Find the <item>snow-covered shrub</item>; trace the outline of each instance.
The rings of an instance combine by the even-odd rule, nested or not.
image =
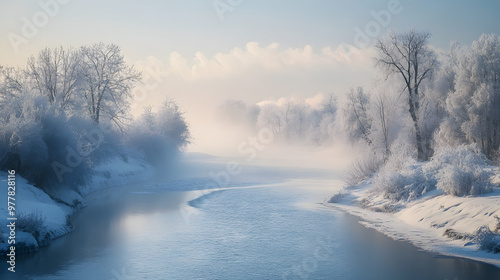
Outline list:
[[[330,198],[328,201],[328,203],[337,203],[346,196],[346,193],[345,193],[341,191],[338,192],[331,197]]]
[[[134,148],[142,152],[146,157],[149,163],[157,166],[163,164],[174,156],[177,152],[185,147],[189,142],[190,136],[188,126],[180,109],[174,101],[167,100],[157,112],[153,112],[151,107],[146,107],[142,115],[137,119],[128,132],[128,143]]]
[[[409,133],[401,133],[397,139],[391,144],[390,149],[390,154],[388,157],[384,166],[384,171],[398,171],[403,169],[408,166],[416,164],[417,155],[417,151],[413,142],[410,138]]]
[[[398,201],[404,198],[405,195],[406,179],[402,174],[394,172],[384,173],[378,174],[375,178],[374,183],[375,187],[382,190],[384,194],[384,197],[388,198],[395,201]]]
[[[459,232],[451,228],[447,228],[443,234],[443,236],[446,236],[454,240],[469,240],[474,238],[474,236],[469,235],[471,234]]]
[[[8,116],[0,117],[2,124],[0,128],[0,161],[2,170],[13,169],[25,176],[29,179],[34,177],[39,171],[35,168],[42,167],[48,159],[48,151],[45,143],[43,137],[42,127],[38,121],[33,121],[32,111],[26,109],[16,114],[14,113]]]
[[[72,165],[67,162],[69,150],[76,151],[77,147],[76,131],[80,130],[79,125],[70,122],[64,113],[56,111],[41,98],[26,92],[24,95],[14,99],[9,107],[2,111],[0,118],[4,125],[0,127],[0,166],[2,170],[15,169],[17,173],[27,179],[38,187],[43,188],[65,186],[73,187],[77,185],[85,183],[87,177],[90,173],[87,162],[82,159],[80,163],[76,158]],[[58,165],[59,176],[54,168],[54,164]]]
[[[500,234],[495,234],[495,233],[491,231],[489,227],[485,225],[486,226],[482,226],[476,230],[474,234],[474,238],[473,238],[476,244],[479,249],[489,251],[487,252],[499,253],[500,251]]]
[[[40,213],[36,211],[34,211],[28,214],[23,213],[19,214],[16,222],[17,230],[20,231],[31,234],[36,240],[39,245],[46,244],[50,241],[50,236],[47,231],[45,223],[45,217],[42,217]]]
[[[91,175],[90,158],[80,151],[78,135],[85,128],[73,123],[63,116],[54,116],[46,115],[41,122],[43,129],[43,138],[48,150],[49,156],[48,160],[43,166],[39,167],[41,172],[34,180],[35,185],[44,188],[59,186],[69,187],[75,189],[77,186],[85,184]]]
[[[409,165],[398,171],[387,171],[385,168],[380,171],[374,179],[374,186],[382,192],[385,198],[387,198],[393,201],[411,201],[421,196],[428,191],[434,188],[433,186],[429,184],[423,173],[421,164],[416,164],[412,165]]]
[[[145,132],[141,133],[134,134],[130,136],[129,143],[136,149],[142,152],[145,156],[147,161],[152,165],[157,166],[165,161],[169,156],[174,154],[175,152],[174,146],[167,143],[163,137],[150,131]]]
[[[374,178],[374,185],[376,189],[380,190],[384,197],[394,201],[410,201],[416,199],[426,192],[435,188],[435,185],[429,184],[427,179],[422,169],[422,163],[418,163],[416,159],[417,155],[415,147],[410,139],[408,133],[403,133],[393,143],[390,148],[391,154],[387,159],[384,166],[379,171]]]
[[[344,180],[348,186],[356,186],[364,180],[369,178],[379,170],[384,163],[383,157],[372,152],[368,152],[366,153],[362,153],[361,157],[357,159],[349,166],[344,175]]]
[[[489,183],[489,177],[485,171],[481,170],[479,172],[466,169],[451,165],[447,165],[440,170],[436,176],[438,181],[437,183],[437,187],[445,192],[445,193],[456,196],[473,195],[477,195],[491,191],[491,186]]]
[[[454,118],[450,117],[443,119],[438,130],[434,134],[434,146],[436,150],[440,150],[452,146],[452,147],[466,144],[467,142],[465,136],[462,132],[460,128],[460,123]]]
[[[39,212],[32,212],[28,214],[22,213],[18,215],[16,225],[17,225],[17,229],[28,233],[34,233],[36,232],[41,233],[45,231],[46,227],[44,223],[44,219]]]
[[[448,194],[457,196],[472,195],[477,195],[491,191],[492,187],[491,178],[494,174],[491,168],[489,168],[490,162],[476,145],[463,145],[456,147],[450,147],[442,148],[428,163],[416,163],[411,157],[407,158],[406,162],[397,156],[391,156],[384,167],[379,171],[374,180],[375,187],[381,190],[385,197],[397,201],[404,200],[408,201],[416,198],[428,191],[437,188],[442,190]]]
[[[122,135],[112,124],[103,121],[96,125],[86,118],[76,118],[74,115],[70,120],[71,126],[75,128],[74,131],[76,135],[77,143],[77,149],[79,149],[87,159],[90,166],[92,168],[115,157],[122,155],[124,152],[124,143]]]
[[[456,147],[450,147],[441,149],[424,168],[426,174],[431,175],[428,177],[434,176],[437,188],[442,190],[448,194],[457,196],[472,195],[477,195],[491,191],[492,185],[490,178],[494,175],[492,170],[487,168],[491,163],[481,151],[477,145],[473,144],[471,145],[463,145]]]

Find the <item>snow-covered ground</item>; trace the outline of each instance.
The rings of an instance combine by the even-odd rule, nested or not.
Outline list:
[[[448,195],[437,189],[428,192],[420,198],[408,203],[399,203],[395,205],[376,192],[369,181],[355,188],[346,188],[332,199],[331,203],[325,203],[325,205],[343,210],[351,214],[361,217],[365,226],[373,228],[397,240],[409,241],[416,246],[425,250],[445,255],[467,258],[492,264],[500,267],[500,255],[478,250],[475,244],[469,240],[454,240],[444,235],[445,231],[449,229],[465,234],[471,234],[478,228],[487,224],[491,230],[495,229],[497,222],[495,215],[500,216],[500,188],[494,188],[492,193],[482,195],[474,197],[459,197]],[[500,175],[497,175],[493,182],[498,186],[500,182]],[[385,210],[395,210],[394,212],[385,212]]]
[[[40,189],[33,186],[20,176],[16,176],[15,203],[15,212],[17,217],[32,214],[43,219],[43,226],[44,230],[40,232],[40,236],[37,241],[33,235],[25,232],[19,227],[22,221],[16,221],[16,244],[17,248],[24,246],[33,248],[29,250],[37,250],[39,246],[38,242],[49,241],[44,237],[48,234],[47,238],[50,239],[56,238],[71,231],[71,227],[67,222],[67,216],[73,213],[73,209],[69,206],[55,201],[48,195]],[[0,216],[4,217],[4,222],[9,216],[7,202],[7,188],[5,187],[0,193]],[[4,252],[8,247],[9,228],[2,226],[0,229],[1,236],[0,243],[0,252]],[[7,186],[7,173],[0,172],[1,181],[4,186]]]
[[[36,217],[43,221],[39,226],[39,235],[36,239],[33,234],[24,231],[19,226],[23,221],[16,221],[16,245],[19,248],[26,246],[23,250],[30,251],[36,251],[39,247],[49,243],[51,239],[54,239],[66,234],[72,230],[71,224],[68,221],[69,217],[85,205],[85,196],[91,193],[105,188],[133,183],[146,180],[154,176],[154,169],[142,159],[133,157],[126,158],[116,157],[103,164],[96,167],[90,184],[82,187],[77,191],[66,189],[54,190],[47,193],[33,186],[20,176],[16,175],[15,213],[18,218],[21,216]],[[7,194],[7,188],[0,192],[0,217],[8,217]],[[4,226],[0,228],[0,252],[7,251],[8,245],[9,229]],[[0,179],[3,185],[7,186],[7,173],[0,172]]]

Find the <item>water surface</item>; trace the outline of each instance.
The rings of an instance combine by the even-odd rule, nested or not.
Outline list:
[[[93,196],[89,205],[74,217],[75,231],[55,241],[49,246],[32,255],[19,257],[16,274],[0,272],[1,279],[192,279],[500,279],[500,270],[492,266],[462,259],[438,257],[419,250],[407,243],[395,241],[371,229],[364,228],[355,217],[318,205],[327,195],[335,192],[335,181],[327,183],[326,172],[319,170],[290,170],[248,166],[245,173],[233,179],[223,190],[214,192],[187,203],[196,193],[191,190],[203,189],[210,180],[206,175],[135,185],[107,191]],[[216,170],[221,166],[211,165]]]

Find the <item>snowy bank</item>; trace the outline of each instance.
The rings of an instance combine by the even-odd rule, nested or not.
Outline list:
[[[155,176],[154,168],[144,159],[139,157],[115,157],[101,164],[94,169],[94,175],[92,178],[92,183],[81,187],[79,190],[81,194],[85,196],[93,192],[106,188],[128,184],[131,184],[147,180]]]
[[[82,207],[86,205],[85,197],[89,194],[106,188],[143,181],[153,177],[155,173],[153,169],[144,159],[136,157],[115,157],[100,165],[95,168],[91,183],[81,187],[77,190],[65,189],[53,190],[46,192],[32,185],[20,176],[16,174],[15,212],[18,219],[16,223],[16,253],[37,251],[42,246],[48,245],[51,240],[68,233],[73,229],[69,221],[71,216]],[[9,214],[7,202],[7,182],[8,174],[0,171],[0,176],[4,191],[0,192],[0,201],[5,202],[0,204],[0,215],[5,221]],[[10,229],[4,226],[0,228],[0,254],[6,252],[9,246],[8,241]]]
[[[458,197],[445,194],[442,190],[435,189],[427,192],[413,201],[393,203],[394,201],[384,197],[373,185],[373,179],[369,179],[356,187],[346,188],[338,194],[332,197],[325,205],[340,209],[354,215],[361,217],[365,226],[373,228],[397,240],[409,241],[416,246],[427,251],[449,256],[462,257],[484,262],[500,267],[500,255],[478,249],[473,240],[462,237],[472,236],[479,227],[487,225],[492,231],[497,225],[496,215],[500,216],[500,188],[496,186],[491,193],[476,196]],[[457,233],[459,237],[451,238],[445,234],[446,231]],[[499,175],[492,180],[495,185],[499,186]],[[495,170],[499,174],[500,168]]]
[[[15,213],[18,219],[16,222],[16,252],[29,252],[38,250],[39,246],[47,245],[50,240],[61,236],[71,231],[71,226],[68,222],[68,216],[72,214],[73,210],[70,206],[57,202],[44,192],[30,184],[22,177],[16,175],[15,197]],[[5,222],[9,216],[7,204],[7,187],[0,193],[0,199],[3,203],[0,206],[0,214]],[[4,226],[0,228],[1,237],[0,240],[0,252],[3,254],[8,248],[8,240],[10,229]],[[7,186],[7,174],[4,172],[0,172],[2,185]]]

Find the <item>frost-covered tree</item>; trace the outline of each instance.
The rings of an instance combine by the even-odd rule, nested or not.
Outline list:
[[[339,120],[340,122],[341,128],[345,133],[347,140],[352,143],[363,141],[369,145],[373,144],[370,135],[372,124],[372,120],[369,116],[370,96],[364,91],[362,87],[359,87],[355,89],[350,89],[350,91],[346,93],[344,101],[339,110],[340,116]]]
[[[364,152],[348,168],[345,179],[349,184],[354,185],[371,176],[386,164],[400,158],[404,161],[411,159],[411,151],[407,151],[409,146],[414,147],[414,143],[409,136],[413,136],[411,121],[403,104],[399,87],[384,82],[378,84],[367,93],[361,88],[349,91],[339,110],[338,126],[350,143],[357,145],[357,149]],[[409,145],[401,145],[402,142]]]
[[[332,142],[337,137],[336,122],[335,124],[336,117],[338,110],[338,101],[337,97],[334,93],[330,93],[326,99],[321,103],[320,109],[312,110],[309,117],[314,124],[310,127],[309,132],[311,136],[315,143],[324,144],[328,145],[328,143]]]
[[[187,123],[184,117],[184,114],[177,103],[173,99],[167,98],[158,111],[157,122],[156,122],[161,135],[163,135],[167,141],[178,149],[184,148],[189,142],[191,137]]]
[[[7,108],[9,102],[14,101],[12,100],[18,98],[27,91],[27,84],[25,72],[22,69],[10,67],[4,67],[0,66],[0,105]]]
[[[260,106],[260,110],[259,114],[257,118],[257,127],[263,128],[267,128],[271,130],[275,136],[281,136],[285,130],[285,123],[284,119],[283,114],[280,108],[277,104],[265,104]]]
[[[334,93],[330,93],[326,101],[322,105],[324,113],[326,113],[332,115],[332,116],[336,114],[338,108],[337,107],[337,98],[335,94]]]
[[[437,65],[437,59],[435,53],[428,47],[428,41],[430,33],[422,33],[412,30],[408,32],[399,34],[391,33],[387,38],[378,40],[375,46],[378,51],[378,56],[376,59],[376,65],[386,71],[389,76],[393,74],[401,78],[405,87],[408,110],[413,122],[415,133],[418,156],[418,160],[427,160],[433,153],[428,150],[430,138],[426,138],[423,134],[419,114],[422,97],[421,87],[426,80],[430,78]]]
[[[240,100],[228,100],[218,107],[216,115],[218,121],[223,122],[240,125],[250,126],[253,130],[255,127],[260,110],[260,107],[256,105],[248,106],[244,101]]]
[[[299,139],[303,137],[308,131],[312,120],[310,119],[311,109],[309,105],[304,102],[304,100],[299,100],[295,101],[288,101],[284,104],[282,109],[283,111],[286,139]]]
[[[473,42],[472,46],[460,56],[457,63],[454,90],[448,97],[446,103],[446,108],[451,118],[446,122],[447,126],[442,126],[442,133],[453,134],[460,142],[460,137],[468,142],[477,143],[481,148],[482,152],[486,154],[490,159],[494,157],[495,153],[499,151],[500,143],[500,37],[496,35],[487,35],[483,34],[478,41]]]
[[[377,117],[374,121],[375,125],[372,126],[376,129],[378,127],[377,131],[380,135],[381,142],[384,153],[388,155],[389,154],[390,138],[389,140],[390,117],[388,110],[389,105],[386,98],[383,96],[378,96],[374,98],[372,107],[374,111],[374,115]],[[373,137],[374,132],[371,136]]]
[[[140,77],[140,73],[136,71],[131,67],[126,64],[118,46],[113,44],[105,45],[107,44],[100,43],[87,47],[82,47],[80,51],[82,56],[81,69],[83,79],[81,88],[80,89],[84,98],[87,111],[91,119],[97,124],[101,121],[103,117],[120,127],[123,125],[123,118],[127,115],[129,107],[129,103],[128,99],[131,95],[131,91],[135,83],[139,81]]]
[[[77,89],[78,76],[79,72],[80,54],[78,51],[72,49],[66,50],[61,47],[53,49],[47,48],[41,51],[36,58],[33,56],[29,58],[26,72],[28,77],[32,83],[32,90],[46,96],[49,102],[57,107],[64,108],[68,106],[73,96]]]
[[[175,101],[168,98],[156,112],[150,107],[145,107],[143,114],[136,118],[127,132],[128,142],[135,148],[143,153],[150,163],[159,166],[163,164],[173,156],[177,152],[185,147],[190,142],[190,132],[183,113]]]

